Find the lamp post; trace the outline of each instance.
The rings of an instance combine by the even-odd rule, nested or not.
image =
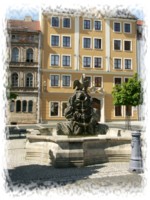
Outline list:
[[[140,131],[133,131],[132,134],[132,138],[131,145],[132,149],[131,152],[131,156],[129,168],[129,171],[132,172],[142,173],[143,171],[142,153],[141,148],[141,142],[140,138],[141,134]]]

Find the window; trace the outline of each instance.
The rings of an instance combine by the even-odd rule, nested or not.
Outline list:
[[[17,73],[13,73],[11,76],[11,83],[12,87],[18,87],[18,74]]]
[[[99,39],[95,38],[94,41],[94,48],[97,49],[101,49],[102,48],[101,39]]]
[[[22,112],[26,112],[27,110],[27,102],[28,101],[24,100],[22,102]]]
[[[58,111],[59,106],[58,102],[51,102],[50,105],[50,116],[58,116],[59,112],[59,109]]]
[[[124,32],[127,33],[131,33],[131,24],[129,23],[124,23]]]
[[[63,66],[69,66],[70,68],[70,62],[71,56],[68,56],[64,55],[63,54],[62,59]]]
[[[15,108],[14,110],[15,106],[15,102],[16,101],[12,100],[10,102],[10,112],[14,112]]]
[[[89,20],[84,20],[84,29],[90,29],[91,27],[91,21]]]
[[[121,78],[116,78],[114,79],[115,85],[117,84],[121,84]]]
[[[129,106],[125,106],[126,114],[126,116],[131,116],[132,114],[132,106],[128,105]]]
[[[33,85],[33,75],[30,73],[29,72],[26,76],[26,87],[32,87]]]
[[[19,60],[19,52],[18,47],[17,49],[16,47],[12,49],[12,59],[11,57],[12,62],[18,62]]]
[[[121,40],[114,40],[114,50],[121,50]]]
[[[122,111],[121,106],[115,106],[115,116],[122,116]]]
[[[117,22],[114,22],[114,32],[121,32],[121,23]]]
[[[125,69],[131,69],[131,59],[125,59],[125,64],[124,62],[125,66]]]
[[[114,61],[114,69],[121,69],[122,68],[121,65],[121,59],[117,58],[115,58]]]
[[[30,47],[28,50],[27,48],[26,57],[26,62],[33,62],[33,51]]]
[[[70,36],[63,36],[63,47],[71,47],[71,40]]]
[[[94,67],[97,68],[101,68],[102,66],[102,58],[100,57],[94,57]]]
[[[91,38],[83,38],[83,47],[86,48],[91,48]]]
[[[59,27],[59,17],[52,17],[52,23],[51,21],[52,27]]]
[[[94,23],[94,29],[98,31],[98,30],[102,30],[102,28],[101,21],[99,21],[95,20]]]
[[[70,84],[70,80],[71,80],[70,76],[66,75],[63,75],[62,78],[62,86],[68,86],[69,88]]]
[[[62,102],[62,115],[63,117],[65,113],[65,109],[67,108],[67,102]]]
[[[130,78],[124,78],[124,82],[127,83],[129,79]]]
[[[83,60],[83,67],[91,67],[91,57],[84,57]]]
[[[51,37],[51,46],[59,46],[59,36],[53,35]]]
[[[95,87],[102,87],[102,77],[95,77],[94,79],[94,83]]]
[[[63,18],[63,27],[66,28],[70,28],[71,26],[70,22],[70,18]]]
[[[90,81],[89,82],[88,88],[89,86],[90,88],[92,84],[92,80],[91,76],[86,76],[86,80]]]
[[[30,114],[33,110],[33,101],[31,100],[29,100],[28,105],[28,111]]]
[[[18,100],[16,102],[16,112],[21,112],[21,102],[22,101]]]
[[[51,75],[50,79],[51,81],[51,86],[59,86],[59,75]]]
[[[59,66],[59,55],[51,55],[51,66]]]
[[[124,50],[127,51],[131,51],[131,41],[124,41]]]

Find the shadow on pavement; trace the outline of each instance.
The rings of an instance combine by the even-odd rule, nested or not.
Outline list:
[[[29,165],[16,167],[15,169],[10,169],[6,171],[6,179],[7,191],[11,190],[12,191],[15,186],[15,190],[20,188],[18,187],[22,186],[26,186],[31,190],[43,185],[45,181],[49,181],[50,187],[56,186],[57,185],[58,187],[64,185],[70,184],[75,182],[79,180],[86,180],[91,175],[97,173],[99,169],[105,167],[105,165],[101,164],[103,165],[86,167],[76,168],[75,167],[69,168],[55,168],[51,166],[37,165]],[[34,188],[33,186],[34,183]]]

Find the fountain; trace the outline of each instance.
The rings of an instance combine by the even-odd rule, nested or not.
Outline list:
[[[101,133],[102,134],[106,134],[107,130],[108,130],[108,126],[104,125],[101,125],[97,122],[99,121],[99,117],[97,113],[95,108],[92,107],[92,98],[88,93],[88,87],[89,83],[88,79],[87,79],[83,77],[82,80],[84,81],[81,83],[77,80],[74,81],[74,87],[72,88],[76,89],[74,94],[70,98],[68,102],[67,108],[65,110],[65,116],[68,121],[69,122],[63,123],[58,123],[57,126],[57,134],[60,135],[96,135]]]
[[[67,120],[66,122],[58,122],[55,128],[51,129],[51,134],[42,134],[40,129],[39,134],[34,134],[32,133],[27,135],[26,150],[26,159],[34,159],[38,160],[43,163],[50,164],[55,167],[69,167],[74,166],[79,167],[93,164],[97,164],[112,161],[129,161],[131,152],[130,148],[131,138],[131,134],[124,133],[121,129],[118,137],[118,130],[110,130],[106,124],[99,124],[99,116],[96,110],[92,105],[92,98],[89,94],[88,90],[89,82],[87,78],[82,75],[82,81],[76,80],[74,82],[73,87],[75,90],[74,94],[69,98],[67,106],[65,110],[65,116]],[[47,129],[47,133],[50,131]],[[112,135],[115,134],[115,137]]]

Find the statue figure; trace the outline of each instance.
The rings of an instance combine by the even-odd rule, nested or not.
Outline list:
[[[84,75],[82,78],[82,83],[78,80],[74,80],[73,88],[76,89],[74,94],[70,97],[68,102],[67,107],[65,110],[65,116],[68,121],[68,122],[61,124],[63,123],[58,123],[57,126],[57,134],[59,135],[63,134],[72,135],[90,135],[97,134],[99,130],[99,125],[98,123],[99,117],[96,111],[97,110],[92,107],[92,98],[87,92],[89,85],[89,81]]]

